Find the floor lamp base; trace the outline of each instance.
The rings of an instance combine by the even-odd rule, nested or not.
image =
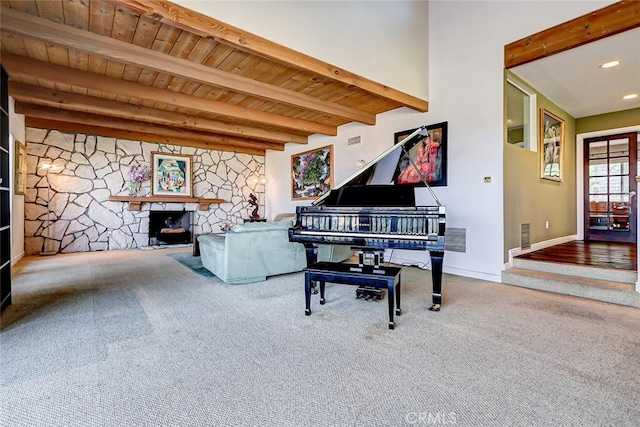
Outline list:
[[[40,256],[47,256],[56,255],[57,252],[53,251],[44,251],[39,253]]]

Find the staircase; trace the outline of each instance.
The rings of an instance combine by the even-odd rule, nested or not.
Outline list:
[[[533,289],[569,295],[631,307],[640,308],[640,293],[635,291],[636,272],[628,270],[600,268],[550,262],[528,260],[515,257],[513,261],[513,267],[502,272],[502,283]]]

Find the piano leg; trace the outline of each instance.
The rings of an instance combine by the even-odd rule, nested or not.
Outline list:
[[[317,263],[318,246],[314,244],[310,243],[304,243],[307,263],[307,267],[310,267]],[[315,281],[311,283],[311,293],[317,294],[318,292]]]
[[[442,299],[441,291],[443,263],[444,251],[430,251],[430,255],[432,268],[432,280],[433,284],[432,303],[433,303],[429,310],[434,311],[440,311]]]

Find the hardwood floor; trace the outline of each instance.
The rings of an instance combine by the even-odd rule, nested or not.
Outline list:
[[[635,244],[613,242],[573,241],[543,249],[519,256],[518,258],[539,261],[552,262],[588,266],[593,266],[605,268],[611,268],[635,271],[637,270],[637,250]]]

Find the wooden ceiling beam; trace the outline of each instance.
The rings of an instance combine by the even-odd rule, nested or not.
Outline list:
[[[109,77],[36,60],[8,53],[2,51],[2,63],[10,76],[17,75],[38,79],[115,94],[125,97],[134,97],[151,101],[233,118],[239,120],[248,120],[272,126],[311,134],[318,133],[333,136],[337,135],[337,127],[305,120],[297,119],[265,111],[255,110],[176,92]]]
[[[265,150],[241,147],[231,147],[224,145],[212,144],[180,138],[170,138],[163,135],[140,132],[135,132],[121,129],[107,128],[98,126],[81,124],[40,118],[28,116],[25,119],[25,126],[35,128],[57,130],[65,132],[70,132],[132,140],[137,140],[154,143],[167,144],[212,150],[235,152],[263,156],[265,155]]]
[[[9,94],[19,101],[27,103],[103,115],[133,119],[140,121],[200,131],[218,133],[256,140],[281,143],[292,142],[306,144],[308,138],[304,136],[279,132],[274,132],[254,127],[237,125],[227,123],[186,114],[179,113],[104,99],[39,87],[11,81],[9,85]]]
[[[20,102],[16,102],[15,109],[17,113],[31,117],[76,123],[84,125],[88,125],[126,130],[137,132],[162,135],[168,138],[177,138],[214,144],[218,146],[253,148],[260,149],[284,150],[283,144],[270,142],[255,142],[240,138],[208,134],[146,123],[130,120],[59,109]]]
[[[182,77],[202,83],[219,87],[298,108],[302,108],[371,125],[375,124],[375,114],[341,105],[223,71],[194,62],[90,32],[82,30],[7,8],[2,8],[3,17],[2,30],[12,33],[112,60]]]
[[[265,39],[234,27],[202,14],[164,0],[107,0],[107,2],[140,15],[148,17],[193,33],[203,37],[211,38],[238,49],[249,52],[304,71],[310,72],[343,84],[355,86],[372,94],[398,103],[421,112],[428,112],[428,105],[427,101],[380,84],[345,70]]]
[[[611,5],[542,31],[504,46],[504,65],[507,69],[549,56],[613,35],[635,28],[640,27],[640,1],[621,1]]]

